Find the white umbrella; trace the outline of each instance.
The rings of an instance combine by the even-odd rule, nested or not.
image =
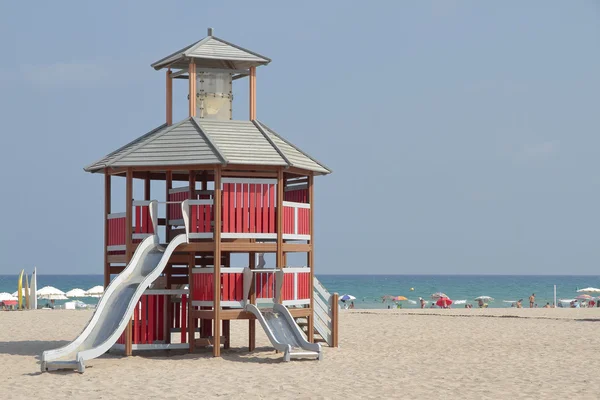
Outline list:
[[[442,298],[449,298],[446,294],[441,292],[438,292],[431,295],[431,299],[436,300]]]
[[[596,293],[600,292],[600,288],[598,288],[588,287],[583,289],[577,290],[578,293],[585,292],[592,293]]]
[[[86,293],[86,296],[93,297],[102,297],[102,296],[104,292],[104,287],[100,285],[94,287],[89,289]]]
[[[66,300],[67,298],[64,292],[54,287],[50,286],[45,286],[37,291],[37,297],[41,299],[52,300]]]
[[[3,293],[0,293],[0,302],[3,301],[13,300],[17,300],[17,298],[9,293],[5,292],[1,292]]]
[[[562,303],[570,303],[578,300],[574,299],[559,299],[558,301]]]
[[[347,294],[345,294],[338,299],[341,301],[348,301],[355,300],[356,298],[355,296]]]
[[[477,300],[481,300],[485,302],[491,302],[495,299],[489,296],[480,296],[474,299]]]
[[[12,297],[17,297],[18,295],[18,290],[13,293],[12,292]],[[25,288],[22,288],[22,295],[25,296],[26,294]],[[29,292],[31,295],[31,291],[29,288]]]
[[[452,304],[457,305],[466,304],[467,300],[457,300]]]
[[[66,296],[71,298],[76,297],[86,297],[86,291],[85,291],[82,289],[76,288],[66,292]]]

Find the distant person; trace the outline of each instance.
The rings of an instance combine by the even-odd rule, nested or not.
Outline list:
[[[595,304],[594,300],[590,300],[589,303],[589,307],[592,308],[596,305]]]
[[[533,308],[534,307],[535,297],[535,293],[531,293],[533,294],[529,297],[530,308]]]
[[[516,303],[516,307],[518,308],[522,308],[522,299],[518,300]]]
[[[478,299],[478,304],[479,308],[483,308],[484,306],[484,301],[482,299]]]
[[[543,307],[546,308],[551,308],[550,304],[549,303],[545,303],[547,304]]]
[[[420,308],[423,309],[425,308],[426,302],[422,297],[419,298],[420,304]]]
[[[355,308],[353,300],[350,305],[350,309],[354,309]]]
[[[562,302],[559,302],[558,305],[559,308],[563,308],[563,306]]]
[[[435,308],[435,303],[432,302],[430,308]]]

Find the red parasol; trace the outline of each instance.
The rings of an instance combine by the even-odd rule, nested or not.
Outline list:
[[[437,300],[436,305],[440,307],[446,307],[452,304],[453,302],[450,298],[446,298],[442,297]]]

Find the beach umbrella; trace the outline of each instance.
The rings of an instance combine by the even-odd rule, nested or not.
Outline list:
[[[70,298],[79,297],[87,297],[86,292],[82,289],[76,288],[66,292],[66,294],[65,295]]]
[[[407,301],[408,299],[404,296],[397,296],[392,298],[393,301]]]
[[[417,301],[408,299],[408,301],[407,299],[408,303],[415,305],[417,304]]]
[[[445,294],[441,292],[438,292],[431,295],[432,300],[433,299],[447,298],[449,297]]]
[[[86,293],[86,296],[91,297],[102,297],[102,296],[104,292],[104,287],[100,285],[94,287],[89,289]]]
[[[13,297],[17,297],[19,292],[18,291],[18,290],[13,293],[12,294]],[[24,297],[26,292],[25,288],[22,288],[21,292]],[[29,293],[31,294],[31,292],[29,289]]]
[[[344,302],[345,301],[349,301],[357,299],[355,298],[357,297],[347,294],[345,294],[339,298],[339,300]]]
[[[37,297],[41,299],[52,300],[66,300],[67,298],[64,292],[54,287],[50,286],[45,286],[37,291]]]
[[[451,305],[453,302],[450,298],[446,297],[439,297],[436,303],[437,306],[442,307]]]
[[[467,300],[457,300],[453,302],[453,304],[458,305],[466,304]]]
[[[585,294],[581,295],[579,295],[575,297],[575,299],[580,300],[593,300],[594,298],[592,296]]]
[[[17,300],[16,296],[14,296],[11,294],[6,292],[2,292],[1,294],[0,292],[0,302],[5,301],[10,301]]]
[[[480,296],[474,299],[477,300],[481,300],[485,302],[491,302],[495,299],[489,296]]]
[[[596,293],[600,293],[600,288],[587,287],[589,288],[587,288],[581,289],[576,291],[579,293]]]
[[[559,299],[558,301],[562,303],[571,303],[577,300],[575,299]]]

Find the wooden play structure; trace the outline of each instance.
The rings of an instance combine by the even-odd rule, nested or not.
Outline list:
[[[177,236],[185,234],[186,240],[174,249],[160,275],[140,298],[126,327],[112,348],[123,349],[128,356],[134,351],[183,348],[192,352],[199,347],[212,346],[213,355],[218,356],[230,346],[231,320],[249,320],[248,346],[251,352],[255,347],[256,316],[248,304],[266,307],[273,303],[285,306],[305,335],[308,342],[319,340],[335,347],[338,341],[338,309],[337,294],[330,295],[314,276],[314,177],[331,173],[328,168],[295,146],[256,117],[256,68],[270,63],[270,59],[216,37],[209,28],[207,37],[152,64],[154,70],[166,70],[166,108],[165,123],[85,168],[87,172],[104,174],[105,207],[104,224],[104,287],[129,264],[141,242],[150,236],[157,235],[166,246]],[[246,78],[249,82],[249,120],[232,120],[233,83]],[[187,80],[188,118],[173,123],[174,82]],[[124,178],[125,196],[121,206],[113,210],[113,185],[119,184],[118,178]],[[288,253],[306,253],[306,267],[287,266]],[[247,265],[235,267],[230,264],[233,254],[243,254]],[[274,254],[275,266],[264,266],[264,254]]]

